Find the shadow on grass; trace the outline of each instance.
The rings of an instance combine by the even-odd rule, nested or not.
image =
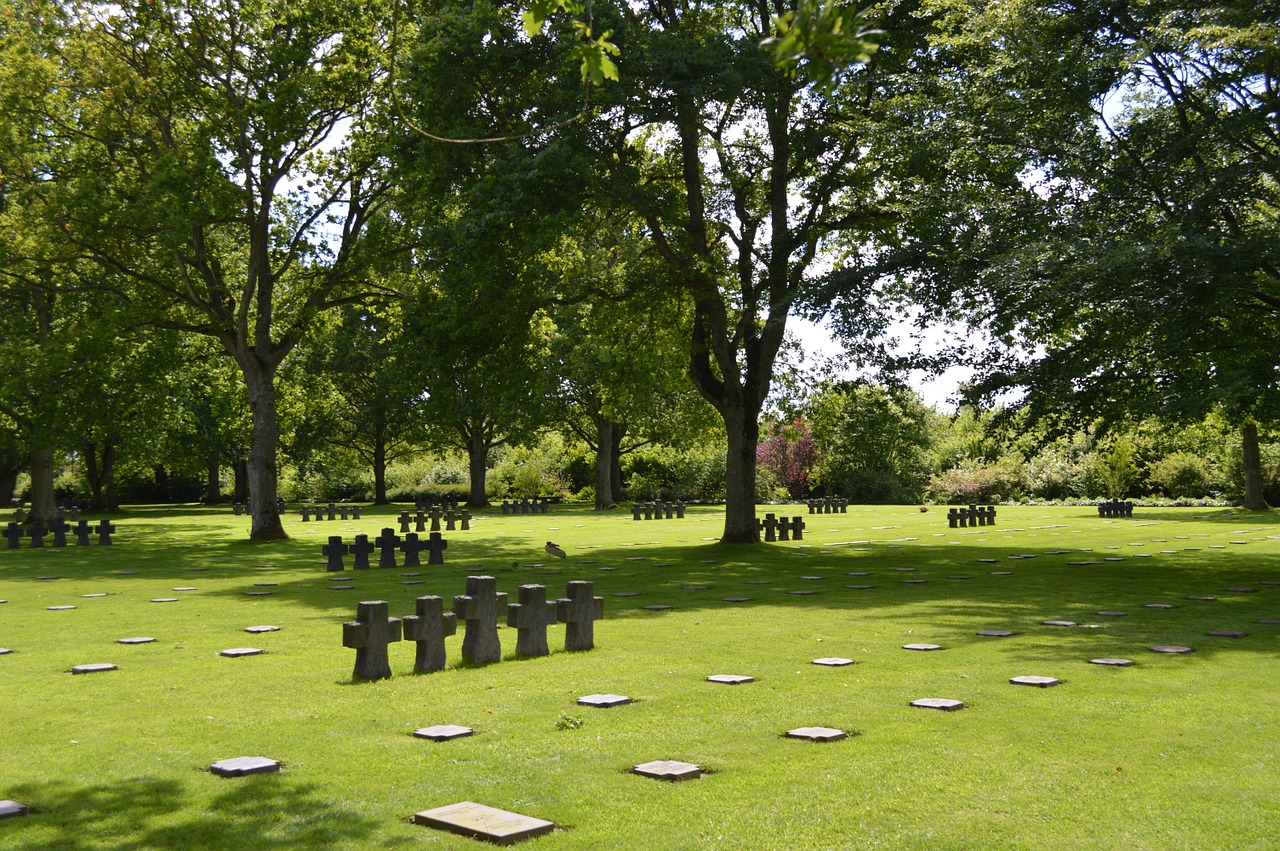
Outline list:
[[[358,842],[373,835],[378,823],[358,813],[319,798],[314,784],[295,782],[286,774],[224,779],[211,776],[206,781],[226,786],[200,807],[193,807],[192,790],[179,781],[136,777],[113,784],[79,785],[54,780],[9,787],[12,797],[32,807],[30,816],[5,824],[6,833],[12,831],[22,848],[67,851],[94,848],[131,849],[177,848],[228,851],[235,849],[324,848]]]

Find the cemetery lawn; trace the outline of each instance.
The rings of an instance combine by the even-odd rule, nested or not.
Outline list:
[[[566,506],[532,517],[479,511],[470,531],[448,533],[447,565],[380,570],[327,574],[320,548],[329,535],[377,534],[402,507],[367,510],[362,521],[303,523],[293,510],[285,520],[292,541],[248,544],[247,519],[204,508],[135,508],[116,518],[114,546],[0,550],[0,665],[0,797],[30,806],[30,816],[0,821],[0,849],[246,849],[482,848],[478,842],[411,824],[413,813],[467,800],[555,822],[556,832],[520,845],[532,849],[827,849],[1241,849],[1277,847],[1277,773],[1280,769],[1280,626],[1257,623],[1280,616],[1280,529],[1274,515],[1211,509],[1137,509],[1132,520],[1100,520],[1091,507],[1000,507],[995,528],[948,529],[945,508],[851,507],[847,514],[809,515],[803,505],[760,508],[805,518],[804,542],[719,546],[722,509],[690,507],[686,520],[632,521],[626,509],[605,515]],[[491,573],[514,602],[519,584],[541,583],[557,598],[568,580],[591,579],[606,605],[592,652],[563,652],[563,624],[549,629],[550,657],[514,660],[515,630],[502,628],[504,661],[480,668],[460,666],[462,627],[447,641],[449,670],[414,676],[412,642],[391,645],[392,679],[353,684],[354,651],[342,647],[342,626],[361,600],[387,600],[393,616],[411,614],[417,595],[461,595],[467,574]],[[215,760],[267,756],[284,764],[278,773],[224,780],[206,771]],[[628,773],[635,764],[667,759],[696,763],[707,775],[672,784]],[[440,744],[412,737],[414,729],[439,724],[468,725],[476,735]],[[784,738],[787,730],[812,725],[847,731],[844,741],[815,743]],[[598,692],[629,696],[634,703],[606,710],[575,705],[576,698]],[[947,713],[908,705],[928,696],[959,699],[967,708]],[[1020,674],[1056,677],[1062,684],[1045,689],[1011,684]],[[752,675],[750,685],[708,684],[712,674]],[[106,662],[119,670],[71,676],[71,666]],[[224,659],[220,650],[259,647],[263,655]],[[1130,659],[1132,668],[1091,665],[1099,656]],[[564,562],[542,552],[547,539],[568,551]],[[814,666],[819,657],[848,657],[853,666]],[[1190,655],[1154,653],[1155,645],[1187,645]],[[942,645],[936,652],[903,650],[908,642]],[[120,645],[125,637],[155,637],[153,644]],[[1216,630],[1244,631],[1245,638],[1209,637]],[[278,632],[250,635],[253,625],[279,625]],[[999,628],[1012,637],[978,637]]]

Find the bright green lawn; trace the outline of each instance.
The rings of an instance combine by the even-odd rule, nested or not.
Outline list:
[[[722,511],[692,507],[686,520],[639,522],[564,507],[536,517],[478,516],[471,531],[448,533],[447,567],[423,568],[423,585],[404,585],[400,570],[351,573],[356,591],[333,591],[318,548],[329,534],[376,533],[390,518],[369,510],[362,522],[285,523],[294,540],[274,545],[246,544],[247,519],[201,509],[139,509],[117,519],[116,546],[0,552],[0,645],[16,651],[0,658],[0,796],[30,805],[31,817],[0,822],[0,849],[479,848],[481,844],[410,824],[414,812],[466,799],[555,821],[561,829],[522,848],[1248,849],[1280,847],[1280,628],[1255,623],[1279,615],[1280,567],[1275,516],[1204,509],[1139,509],[1134,520],[1102,521],[1088,508],[1001,508],[995,529],[948,530],[943,508],[878,507],[810,517],[804,542],[742,547],[718,546]],[[564,653],[561,626],[551,629],[551,657],[414,676],[412,643],[392,646],[392,680],[352,684],[353,651],[341,647],[341,626],[361,599],[388,599],[393,615],[411,614],[415,596],[463,594],[466,574],[493,573],[513,601],[519,584],[541,581],[558,597],[567,579],[593,579],[607,606],[591,653]],[[654,759],[695,761],[711,773],[699,781],[669,784],[630,775],[629,766]],[[278,775],[223,780],[204,771],[216,759],[261,754],[285,763]],[[475,727],[476,736],[443,744],[414,739],[413,729],[446,722]],[[799,726],[837,726],[855,735],[826,745],[784,739],[781,733]],[[607,711],[575,706],[575,698],[598,691],[629,695],[636,703]],[[969,708],[950,713],[911,708],[910,700],[930,696],[962,699]],[[1043,690],[1007,684],[1022,673],[1059,677],[1063,685]],[[715,673],[749,674],[759,681],[738,687],[705,683]],[[71,677],[71,665],[112,661],[119,671]],[[1099,655],[1134,659],[1136,667],[1115,670],[1086,664]],[[853,657],[856,666],[824,669],[809,662],[824,655]],[[568,563],[544,564],[547,538],[566,547]],[[227,660],[220,649],[262,647],[264,656]],[[1190,657],[1151,653],[1155,644],[1191,645]],[[1044,619],[1069,619],[1098,629],[1043,627]],[[243,596],[257,582],[278,582],[268,597]],[[1216,628],[1246,631],[1245,640],[1205,637]],[[941,652],[906,652],[907,642],[941,643]],[[979,638],[976,630],[1011,628],[1012,638]],[[251,637],[242,629],[278,623],[280,632]],[[122,647],[116,638],[146,635],[157,643]],[[579,729],[557,729],[561,714],[585,721]],[[448,642],[451,663],[458,660],[462,631]],[[1098,610],[1128,610],[1126,618],[1097,617]],[[504,650],[514,649],[514,630],[502,630]]]

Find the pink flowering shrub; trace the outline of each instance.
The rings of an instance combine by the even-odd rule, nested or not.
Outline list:
[[[791,498],[797,499],[807,496],[809,491],[809,476],[816,458],[816,444],[810,432],[808,421],[798,417],[790,423],[775,427],[770,435],[757,445],[757,461],[759,466],[769,471],[787,491]]]

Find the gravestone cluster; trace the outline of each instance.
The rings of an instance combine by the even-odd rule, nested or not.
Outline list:
[[[847,513],[848,499],[844,498],[825,497],[823,498],[811,499],[807,501],[809,514],[818,514]]]
[[[1098,503],[1098,513],[1101,518],[1132,518],[1134,505],[1131,501],[1125,501],[1110,500]]]
[[[446,663],[445,638],[455,634],[460,621],[465,630],[460,654],[467,664],[488,664],[502,659],[497,623],[505,616],[507,625],[517,630],[516,654],[523,657],[550,655],[545,629],[558,622],[566,623],[565,651],[588,650],[594,648],[594,622],[603,618],[603,598],[595,596],[592,581],[568,581],[564,598],[547,601],[545,585],[521,585],[516,603],[507,603],[508,594],[497,592],[494,576],[469,576],[465,594],[453,597],[452,611],[445,611],[443,598],[435,596],[418,597],[414,614],[399,618],[389,617],[389,604],[384,601],[365,601],[358,604],[356,621],[343,623],[343,646],[357,651],[353,678],[367,680],[391,678],[388,646],[402,639],[416,643],[415,673],[442,670]]]
[[[356,520],[361,519],[360,507],[356,505],[349,505],[345,503],[337,504],[331,502],[324,506],[303,506],[300,510],[302,522],[319,521],[326,520],[333,521],[338,519],[345,520],[351,519]]]
[[[677,519],[684,519],[686,504],[681,500],[674,503],[658,501],[639,503],[633,503],[631,508],[633,521],[646,520]]]
[[[763,520],[757,519],[757,530],[764,532],[764,542],[789,541],[794,540],[798,541],[803,540],[803,533],[806,527],[802,516],[786,517],[777,518],[774,513],[766,513]]]
[[[963,528],[996,525],[996,509],[994,505],[988,505],[982,506],[971,504],[966,507],[948,509],[948,524],[950,528]]]
[[[116,532],[116,526],[106,519],[102,519],[95,527],[86,520],[80,518],[75,526],[71,526],[61,514],[46,528],[37,520],[24,527],[20,522],[10,522],[2,533],[6,540],[8,549],[19,549],[23,538],[30,538],[29,548],[44,548],[45,539],[51,535],[51,547],[66,547],[68,543],[67,533],[74,532],[76,546],[91,546],[91,536],[96,534],[100,546],[112,546],[111,535]]]
[[[442,520],[444,531],[456,531],[460,526],[463,531],[470,530],[471,514],[465,507],[460,510],[450,507],[442,509],[441,505],[431,505],[428,512],[420,508],[412,516],[408,510],[401,511],[398,520],[401,533],[409,533],[412,526],[415,532],[428,532],[427,522],[431,522],[429,531],[437,532],[442,530]]]
[[[396,556],[397,551],[404,554],[403,566],[421,566],[420,552],[428,551],[428,564],[444,564],[444,552],[449,542],[438,532],[431,532],[426,540],[421,540],[416,533],[407,533],[402,539],[389,527],[385,527],[374,541],[370,541],[367,534],[357,534],[353,543],[345,544],[341,536],[329,536],[327,544],[321,546],[321,552],[326,558],[326,571],[337,572],[345,569],[344,556],[353,555],[353,570],[366,570],[371,568],[370,556],[376,549],[379,553],[378,568],[394,568],[398,566]]]
[[[547,514],[549,510],[549,498],[544,497],[531,499],[527,498],[516,500],[503,500],[501,505],[502,515],[511,515]]]

